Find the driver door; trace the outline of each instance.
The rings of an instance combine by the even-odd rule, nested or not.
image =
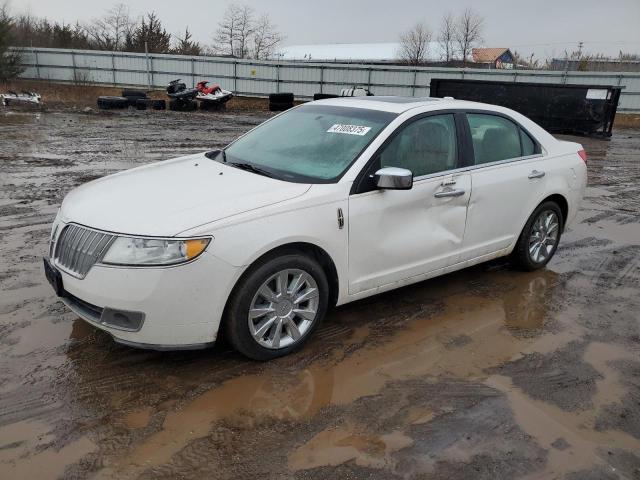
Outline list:
[[[460,117],[453,113],[421,116],[400,127],[384,145],[367,168],[365,180],[349,199],[349,291],[351,295],[386,286],[431,272],[458,262],[464,235],[467,209],[471,191],[470,173],[455,171],[461,164]],[[375,188],[370,177],[377,169],[389,166],[410,169],[414,175],[414,184],[411,190],[382,190]]]

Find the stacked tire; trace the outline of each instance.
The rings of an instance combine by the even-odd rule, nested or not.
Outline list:
[[[129,100],[125,97],[111,96],[100,96],[97,100],[97,104],[98,108],[103,109],[123,109],[128,108],[129,104]]]
[[[137,107],[137,101],[140,99],[146,99],[147,95],[145,91],[130,89],[122,89],[122,96],[128,100],[129,106]]]
[[[269,95],[269,111],[284,111],[293,107],[294,97],[293,93],[274,93]]]
[[[145,110],[149,109],[158,110],[166,110],[166,104],[165,100],[152,99],[146,98],[138,98],[135,104],[137,110]]]

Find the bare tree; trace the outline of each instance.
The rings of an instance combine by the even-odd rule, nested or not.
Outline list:
[[[219,23],[215,38],[216,46],[220,52],[240,58],[245,58],[249,56],[250,46],[250,40],[255,32],[256,26],[254,16],[254,10],[250,7],[246,5],[240,6],[232,4],[226,10],[222,21]]]
[[[235,40],[237,35],[239,8],[236,4],[229,5],[224,14],[222,21],[218,23],[218,28],[214,40],[215,43],[214,48],[221,53],[229,55],[234,55],[235,47]]]
[[[103,17],[93,19],[92,22],[85,27],[87,34],[98,49],[107,50],[123,50],[127,38],[131,36],[136,25],[136,21],[132,17],[128,6],[123,3],[115,4]]]
[[[279,43],[283,40],[283,36],[277,31],[275,26],[271,22],[269,15],[265,14],[258,19],[256,24],[253,39],[253,58],[258,59],[267,59],[271,57]]]
[[[400,59],[411,65],[419,65],[424,63],[427,55],[428,47],[431,37],[431,33],[428,27],[423,23],[418,23],[409,30],[401,34],[400,39],[400,46],[399,55]]]
[[[463,64],[465,65],[472,50],[482,39],[483,18],[470,8],[467,8],[460,16],[457,20],[455,31],[455,41],[458,47]]]
[[[236,51],[235,55],[239,58],[246,58],[249,56],[250,48],[250,40],[253,36],[256,30],[255,13],[253,9],[246,5],[244,5],[239,8],[239,12],[236,32],[237,32],[235,43],[236,43]]]
[[[455,18],[452,13],[448,13],[444,16],[443,16],[441,21],[438,39],[442,52],[444,61],[447,63],[454,59],[455,36],[456,25]]]

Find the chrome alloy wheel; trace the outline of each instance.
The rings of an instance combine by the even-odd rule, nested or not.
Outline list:
[[[529,255],[532,261],[536,263],[541,263],[548,259],[557,243],[559,234],[559,220],[557,214],[550,210],[545,210],[540,213],[533,224],[529,241]]]
[[[295,269],[287,269],[276,273],[267,279],[260,287],[254,296],[249,309],[248,320],[249,330],[255,341],[264,347],[271,349],[278,349],[287,347],[298,342],[310,328],[316,319],[319,305],[319,294],[317,284],[313,277],[303,270]]]

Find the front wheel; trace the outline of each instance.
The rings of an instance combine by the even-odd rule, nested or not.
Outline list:
[[[555,253],[560,240],[563,223],[562,212],[555,202],[547,201],[538,206],[526,223],[512,254],[512,260],[515,265],[523,270],[532,271],[543,267],[548,263]]]
[[[226,333],[230,342],[235,349],[252,359],[264,361],[286,355],[302,347],[321,322],[326,313],[328,302],[328,283],[322,267],[313,259],[301,254],[293,253],[271,259],[249,270],[230,297],[225,320]]]

